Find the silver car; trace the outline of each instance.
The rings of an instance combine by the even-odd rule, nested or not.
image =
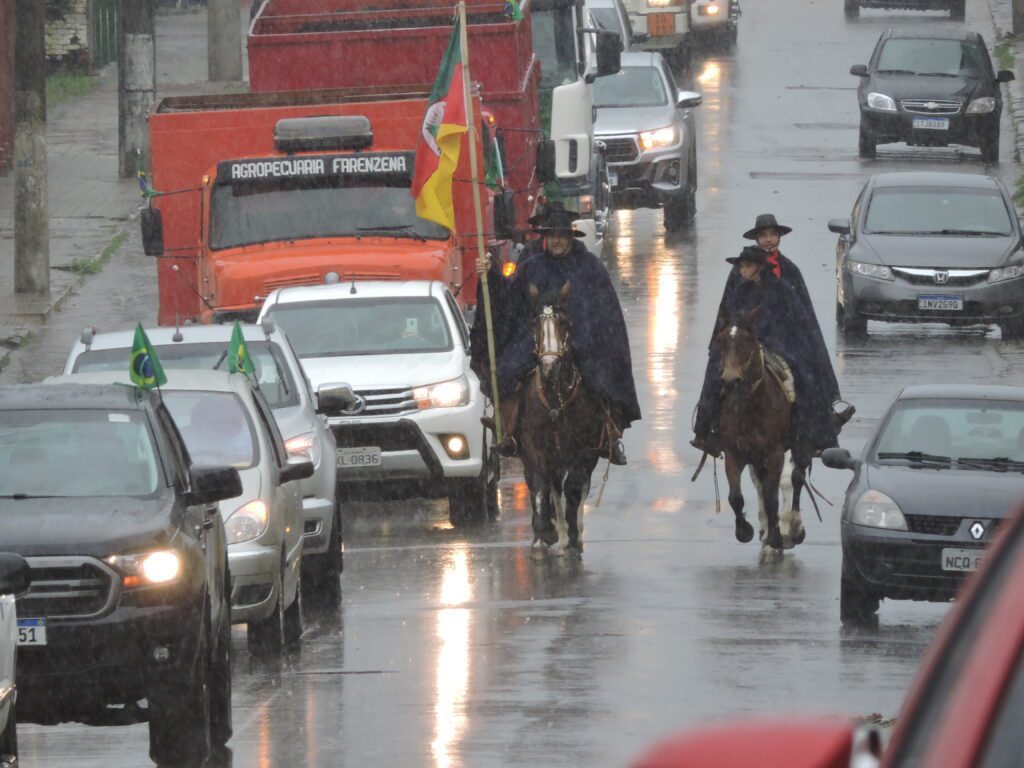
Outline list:
[[[270,404],[290,456],[309,459],[315,466],[315,475],[302,483],[303,525],[304,536],[303,579],[305,599],[320,599],[336,604],[340,597],[340,573],[343,562],[342,518],[336,490],[335,437],[318,413],[319,406],[291,344],[283,333],[268,322],[262,325],[242,325],[243,334],[256,368],[261,389]],[[145,329],[165,370],[225,367],[232,330],[230,325],[191,325],[180,328],[156,327]],[[100,333],[86,327],[72,349],[64,369],[65,374],[93,371],[124,369],[134,337],[134,331]]]
[[[594,105],[596,109],[595,135],[605,146],[614,206],[618,208],[664,208],[664,221],[667,231],[679,231],[692,221],[696,213],[697,153],[693,109],[701,104],[703,98],[698,93],[678,90],[671,71],[659,53],[623,53],[620,73],[599,78],[595,85]]]

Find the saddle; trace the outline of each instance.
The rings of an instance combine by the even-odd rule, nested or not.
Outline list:
[[[790,405],[795,404],[796,398],[794,378],[789,364],[783,357],[761,345],[762,354],[766,371],[775,379],[783,391]]]

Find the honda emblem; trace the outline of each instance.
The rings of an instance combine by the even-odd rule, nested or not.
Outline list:
[[[937,271],[934,275],[934,279],[936,284],[947,284],[949,276],[949,271]]]

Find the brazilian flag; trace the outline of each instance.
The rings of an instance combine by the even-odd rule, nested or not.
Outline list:
[[[136,327],[130,360],[130,379],[135,386],[144,389],[151,389],[166,384],[167,380],[160,362],[140,322]]]
[[[255,370],[247,348],[241,326],[237,320],[234,323],[230,346],[228,360],[229,368],[229,372],[235,373],[240,372],[251,375],[255,375]]]

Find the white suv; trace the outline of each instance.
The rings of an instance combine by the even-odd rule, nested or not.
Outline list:
[[[379,281],[277,289],[266,298],[259,321],[269,318],[287,334],[314,389],[347,385],[352,389],[346,407],[324,410],[337,442],[338,486],[350,495],[393,499],[410,497],[449,498],[452,524],[469,523],[497,515],[497,456],[489,457],[487,435],[481,421],[486,407],[476,375],[470,369],[469,334],[461,311],[445,285],[436,281]]]

